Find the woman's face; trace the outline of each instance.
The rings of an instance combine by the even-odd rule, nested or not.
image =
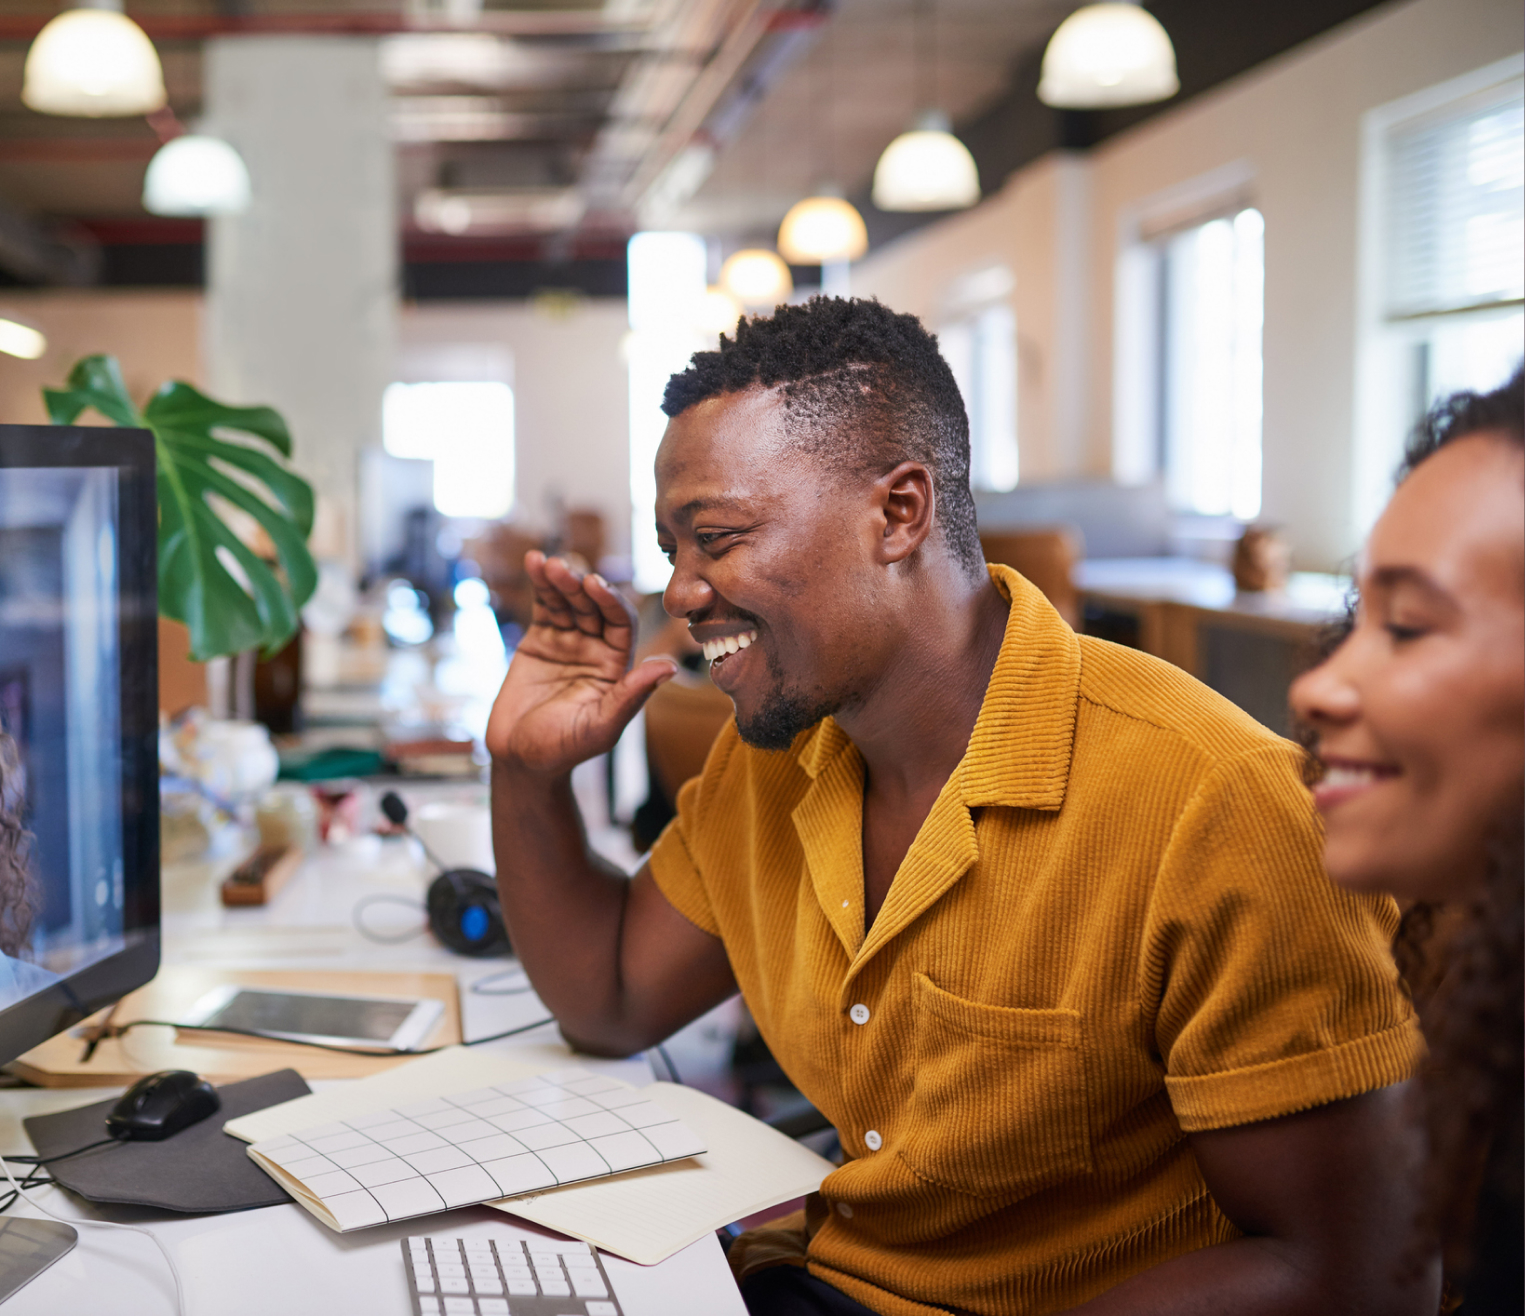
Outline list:
[[[1354,890],[1383,890],[1414,899],[1445,900],[1464,895],[1483,878],[1487,834],[1496,817],[1521,809],[1525,780],[1525,454],[1504,436],[1482,432],[1453,442],[1422,463],[1399,488],[1372,533],[1359,571],[1360,605],[1354,630],[1330,659],[1294,683],[1292,707],[1314,729],[1325,774],[1314,795],[1326,827],[1326,867],[1335,881]]]

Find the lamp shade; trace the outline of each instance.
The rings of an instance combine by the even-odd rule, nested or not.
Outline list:
[[[151,113],[165,106],[166,96],[159,58],[147,35],[125,15],[108,8],[77,8],[64,11],[45,25],[34,40],[25,61],[22,99],[29,108],[42,113],[83,117],[112,117]]]
[[[1136,3],[1098,3],[1073,12],[1055,32],[1045,51],[1038,95],[1043,102],[1059,108],[1101,108],[1148,103],[1167,98],[1179,90],[1174,51],[1168,34],[1157,20]]]
[[[775,252],[760,248],[737,251],[725,261],[720,271],[720,287],[744,306],[775,305],[788,298],[793,290],[792,276],[787,265]]]
[[[151,213],[168,216],[202,216],[237,213],[247,208],[250,198],[250,179],[242,157],[229,143],[217,137],[193,134],[180,136],[163,145],[151,160],[145,175],[143,204]]]
[[[884,211],[935,211],[968,208],[981,198],[977,167],[968,149],[950,132],[947,117],[932,112],[921,117],[916,128],[895,138],[881,155],[874,173],[872,195],[875,206]]]
[[[707,287],[700,303],[697,327],[706,334],[715,335],[734,333],[738,322],[743,314],[743,308],[738,299],[720,285]]]
[[[824,264],[856,260],[863,256],[868,246],[867,231],[861,215],[847,200],[829,195],[817,195],[802,200],[794,205],[785,216],[778,234],[777,249],[785,259],[796,264]]]

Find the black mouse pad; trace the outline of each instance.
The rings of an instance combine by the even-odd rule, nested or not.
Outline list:
[[[285,1203],[291,1197],[247,1156],[247,1143],[222,1132],[227,1121],[310,1093],[308,1085],[295,1070],[285,1069],[218,1088],[222,1109],[161,1142],[126,1142],[97,1148],[45,1168],[58,1184],[93,1202],[132,1204],[190,1213],[230,1212]],[[28,1118],[22,1122],[40,1157],[55,1156],[105,1137],[105,1119],[116,1101],[109,1100],[71,1110]]]

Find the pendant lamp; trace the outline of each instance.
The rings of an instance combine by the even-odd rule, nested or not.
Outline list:
[[[792,276],[788,267],[776,253],[762,248],[739,250],[724,261],[720,273],[720,286],[744,306],[774,306],[786,300],[793,292]]]
[[[787,213],[779,230],[777,244],[780,254],[791,263],[803,265],[836,263],[855,260],[863,256],[868,246],[867,231],[861,215],[848,201],[823,189],[820,193],[797,202]]]
[[[920,116],[914,129],[900,135],[885,149],[875,169],[872,194],[875,206],[884,211],[936,211],[968,208],[981,198],[977,167],[967,148],[951,133],[948,118],[940,112],[930,110]]]
[[[145,175],[143,204],[150,213],[166,216],[204,216],[239,213],[248,207],[250,196],[250,181],[245,163],[233,146],[216,136],[187,133],[164,144],[151,160]]]
[[[1174,95],[1179,89],[1174,51],[1170,38],[1160,23],[1137,3],[1113,2],[1088,5],[1072,13],[1056,30],[1045,51],[1038,95],[1043,102],[1058,108],[1104,108],[1149,103]]]
[[[166,105],[166,96],[159,58],[145,32],[121,12],[121,0],[89,0],[79,7],[68,9],[47,23],[34,40],[25,61],[22,100],[29,108],[42,113],[81,117],[122,117],[150,113]]]
[[[707,335],[735,334],[737,323],[744,315],[743,307],[739,300],[721,286],[713,285],[706,288],[699,307],[697,328]]]
[[[903,133],[888,144],[876,165],[871,195],[876,208],[886,211],[919,212],[961,209],[974,205],[980,198],[979,172],[968,149],[952,134],[948,116],[938,109],[925,107],[936,106],[937,60],[935,16],[929,0],[918,0],[913,10],[912,44],[918,103],[923,107],[911,131]]]

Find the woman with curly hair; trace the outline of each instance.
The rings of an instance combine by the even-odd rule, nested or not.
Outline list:
[[[1350,632],[1326,660],[1294,684],[1293,707],[1312,732],[1319,768],[1314,798],[1324,819],[1326,867],[1335,882],[1354,891],[1389,891],[1409,905],[1394,950],[1420,1011],[1428,1044],[1421,1121],[1428,1138],[1427,1190],[1416,1255],[1442,1254],[1451,1295],[1460,1295],[1463,1316],[1522,1312],[1522,1005],[1522,898],[1525,894],[1522,823],[1525,818],[1525,381],[1520,372],[1493,394],[1456,394],[1430,413],[1411,441],[1395,495],[1371,534],[1358,572],[1359,602]]]

